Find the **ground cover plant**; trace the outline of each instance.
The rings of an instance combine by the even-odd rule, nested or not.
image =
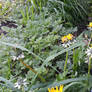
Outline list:
[[[91,92],[92,90],[92,35],[92,22],[91,17],[92,19],[91,12],[91,0],[36,0],[4,0],[2,1],[0,0],[0,92]]]

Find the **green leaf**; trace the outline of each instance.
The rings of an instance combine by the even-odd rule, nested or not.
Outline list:
[[[4,82],[7,88],[8,87],[10,88],[14,91],[21,92],[21,91],[14,87],[14,84],[8,80],[2,77],[0,77],[0,81]]]

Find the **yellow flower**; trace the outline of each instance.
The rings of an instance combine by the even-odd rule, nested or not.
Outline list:
[[[67,37],[68,40],[72,40],[73,39],[73,35],[72,34],[68,34]]]
[[[92,22],[90,22],[88,26],[88,27],[92,27]]]
[[[2,9],[2,4],[0,2],[0,9]]]
[[[67,42],[68,41],[67,36],[63,36],[61,39],[62,43]]]
[[[48,88],[48,92],[63,92],[63,84],[62,86],[61,84],[59,89],[56,85],[56,88],[50,88],[52,89]]]

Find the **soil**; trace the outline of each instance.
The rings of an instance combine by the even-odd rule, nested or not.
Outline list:
[[[17,28],[16,22],[12,21],[2,21],[0,27],[0,36],[2,34],[6,35],[8,33],[6,31],[2,30],[2,27],[5,26],[11,28]]]
[[[2,29],[1,27],[5,26],[11,28],[17,28],[17,25],[15,21],[11,21],[5,20],[7,21],[3,21],[1,22],[0,31],[0,36],[3,32],[4,35],[8,33],[7,32],[3,30]],[[86,22],[78,25],[77,24],[78,30],[79,31],[74,32],[73,36],[74,35],[76,37],[81,34],[81,33],[87,29],[87,26],[84,26],[89,23],[87,22]],[[88,17],[88,19],[89,19],[89,18]]]

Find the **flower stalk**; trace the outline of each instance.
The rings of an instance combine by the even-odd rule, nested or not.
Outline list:
[[[37,74],[37,72],[32,68],[28,65],[23,62],[22,59],[19,59],[19,60],[26,68],[30,69],[33,73]],[[42,82],[46,82],[44,78],[40,75],[38,73],[38,76],[41,80]]]
[[[89,57],[89,61],[88,68],[88,78],[90,76],[90,72],[91,66],[91,57]]]
[[[66,71],[67,66],[68,56],[68,52],[66,52],[66,58],[64,68],[64,74]]]

